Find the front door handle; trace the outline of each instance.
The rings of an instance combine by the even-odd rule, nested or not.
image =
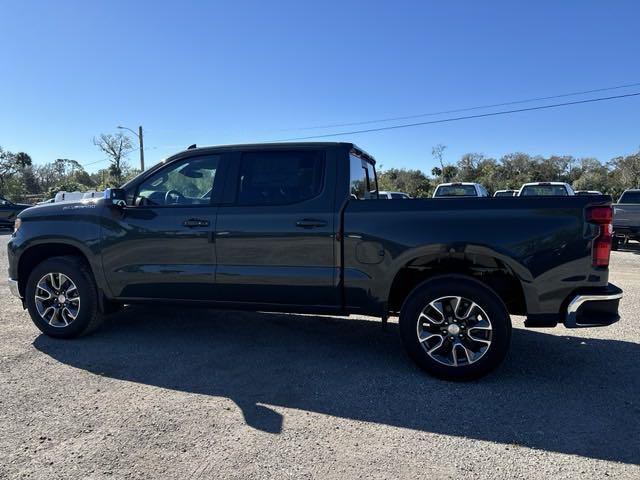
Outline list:
[[[301,219],[296,222],[296,226],[302,228],[314,228],[325,227],[327,224],[327,222],[322,220],[314,219]]]
[[[183,226],[190,228],[197,227],[206,227],[210,225],[209,221],[208,220],[192,218],[187,220],[183,221]]]

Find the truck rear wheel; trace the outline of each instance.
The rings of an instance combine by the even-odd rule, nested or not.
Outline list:
[[[44,334],[59,338],[74,338],[88,333],[99,327],[102,322],[102,314],[98,311],[97,290],[93,276],[86,265],[78,258],[73,256],[63,256],[47,259],[34,268],[27,281],[25,292],[25,299],[29,313],[34,323]]]
[[[449,380],[472,380],[484,376],[500,364],[508,352],[511,335],[511,320],[504,304],[495,292],[477,280],[463,275],[446,275],[435,277],[420,284],[412,291],[402,307],[399,323],[402,342],[408,354],[417,365],[434,376]]]

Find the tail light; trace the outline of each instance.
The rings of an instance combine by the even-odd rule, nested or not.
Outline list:
[[[613,208],[610,206],[600,206],[587,208],[587,222],[599,225],[599,231],[598,235],[594,240],[592,258],[592,265],[596,267],[607,267],[609,264],[612,241],[612,234],[613,230],[612,226],[613,212]]]

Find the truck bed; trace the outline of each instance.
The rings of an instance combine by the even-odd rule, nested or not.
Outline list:
[[[347,307],[368,304],[371,310],[386,298],[397,276],[388,274],[407,268],[435,268],[446,264],[448,269],[469,266],[487,274],[497,271],[507,272],[520,283],[529,317],[558,315],[561,308],[560,302],[576,290],[608,286],[608,272],[606,268],[593,267],[591,256],[592,243],[598,232],[598,226],[585,222],[586,207],[611,204],[611,196],[541,197],[451,198],[403,201],[391,200],[349,202],[343,215],[344,243],[344,282]]]

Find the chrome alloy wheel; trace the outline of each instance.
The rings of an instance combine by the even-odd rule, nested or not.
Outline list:
[[[76,285],[69,277],[61,273],[46,273],[38,282],[35,289],[35,303],[37,311],[41,318],[51,326],[56,327],[65,327],[72,323],[78,316],[80,309],[80,296]]]
[[[483,357],[490,347],[492,340],[492,324],[487,314],[481,307],[471,300],[458,296],[445,296],[434,300],[427,305],[419,315],[417,322],[417,336],[422,347],[431,358],[444,365],[457,367],[473,364]]]

